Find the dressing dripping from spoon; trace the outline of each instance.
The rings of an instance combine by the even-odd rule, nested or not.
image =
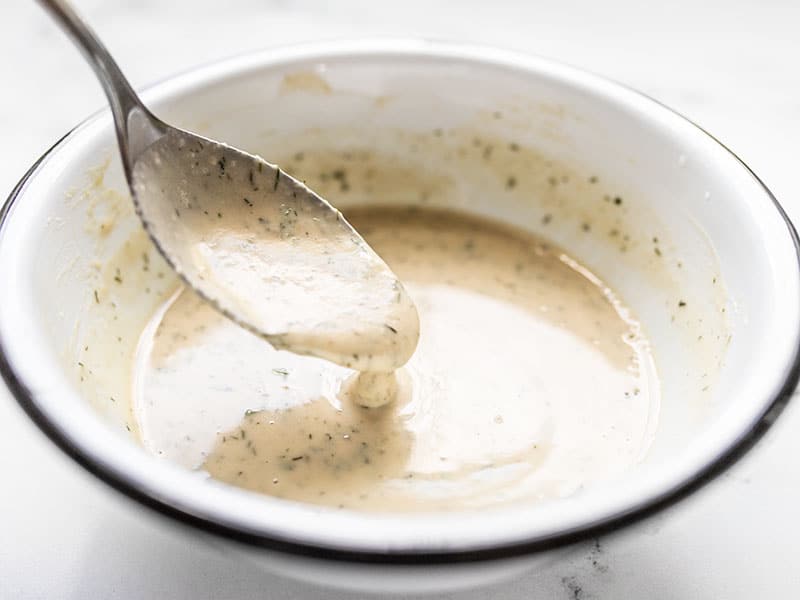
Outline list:
[[[189,287],[234,322],[264,338],[276,348],[322,358],[360,372],[349,381],[343,393],[359,404],[376,407],[391,401],[397,389],[394,371],[406,363],[414,351],[420,334],[417,310],[399,279],[333,206],[295,179],[257,156],[169,125],[154,116],[140,100],[102,43],[64,0],[38,0],[77,44],[92,66],[111,105],[123,166],[137,214],[160,253]]]

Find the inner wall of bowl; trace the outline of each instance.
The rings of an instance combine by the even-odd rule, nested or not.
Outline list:
[[[302,62],[240,73],[154,107],[165,120],[267,157],[286,157],[317,143],[338,149],[367,148],[394,159],[410,172],[435,180],[437,194],[404,193],[375,197],[341,194],[332,199],[343,208],[362,201],[435,204],[488,216],[536,232],[556,242],[609,283],[640,320],[652,344],[664,390],[655,438],[645,465],[670,458],[727,406],[735,382],[718,372],[733,357],[765,342],[751,325],[768,312],[769,297],[754,291],[771,288],[769,259],[748,221],[744,191],[717,179],[713,164],[698,164],[672,140],[669,131],[655,130],[643,117],[625,112],[577,87],[565,87],[545,75],[533,76],[511,69],[447,59],[341,57],[324,62]],[[140,248],[142,233],[130,205],[107,118],[64,165],[46,202],[50,216],[39,231],[49,242],[37,248],[34,297],[64,366],[81,395],[120,432],[136,429],[129,406],[123,401],[130,389],[130,366],[138,331],[177,281],[152,252],[148,270],[128,271],[109,289],[117,264],[131,264],[130,248]],[[511,145],[527,148],[529,161],[518,161],[509,154]],[[723,218],[706,205],[712,201],[727,207]],[[482,160],[488,144],[501,160]],[[59,286],[57,302],[53,290],[53,273]],[[745,246],[748,261],[740,261]]]

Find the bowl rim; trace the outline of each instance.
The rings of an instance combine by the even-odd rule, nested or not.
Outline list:
[[[87,452],[55,424],[37,403],[32,392],[11,365],[7,345],[0,330],[0,372],[10,392],[24,411],[46,436],[82,467],[124,495],[161,514],[183,523],[237,542],[292,554],[338,561],[395,564],[440,564],[496,560],[549,550],[606,533],[637,522],[679,501],[705,485],[739,460],[769,429],[788,403],[800,377],[800,334],[794,341],[793,357],[772,397],[763,403],[763,410],[730,446],[723,448],[705,464],[680,484],[659,495],[639,500],[625,510],[575,528],[529,539],[496,542],[476,547],[455,548],[430,546],[364,549],[340,540],[338,545],[317,544],[305,540],[237,527],[212,515],[187,511],[139,488],[131,478]],[[170,90],[190,91],[193,86],[212,82],[214,75],[244,73],[251,69],[305,59],[351,56],[363,58],[379,56],[458,59],[487,65],[521,67],[531,71],[545,68],[586,84],[610,86],[652,104],[655,109],[669,112],[714,143],[746,172],[770,201],[785,225],[795,251],[796,266],[800,274],[800,242],[795,228],[771,191],[745,163],[722,143],[692,121],[658,101],[627,86],[573,67],[529,54],[469,43],[442,42],[409,38],[380,38],[297,44],[245,53],[184,71],[145,88],[169,95]],[[22,196],[27,183],[32,180],[50,156],[83,129],[108,113],[108,108],[92,115],[61,138],[34,163],[14,188],[0,210],[0,234],[6,228],[12,208]]]

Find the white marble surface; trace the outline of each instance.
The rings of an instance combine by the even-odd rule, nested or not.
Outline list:
[[[270,45],[343,36],[410,35],[483,42],[537,53],[590,69],[639,88],[693,118],[737,152],[765,180],[796,221],[800,221],[800,177],[797,146],[800,139],[800,3],[795,0],[730,0],[661,2],[562,0],[558,2],[380,0],[240,0],[236,3],[205,0],[75,0],[76,4],[97,28],[137,86],[216,58]],[[26,419],[0,385],[0,598],[352,598],[257,574],[208,548],[193,546],[141,518],[54,448]],[[795,402],[755,450],[718,481],[658,519],[601,542],[599,552],[591,547],[568,564],[487,590],[452,596],[471,599],[596,598],[800,598],[799,542],[800,525],[800,402]],[[37,156],[70,127],[102,104],[101,93],[88,68],[32,1],[6,0],[0,4],[0,195],[4,196]]]

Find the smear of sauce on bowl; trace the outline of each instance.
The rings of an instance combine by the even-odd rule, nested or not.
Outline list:
[[[151,452],[236,486],[292,500],[356,509],[402,511],[488,506],[511,501],[531,501],[567,495],[594,481],[610,478],[637,463],[651,442],[659,398],[659,386],[648,344],[638,325],[612,291],[564,251],[529,233],[461,214],[430,209],[358,208],[347,211],[347,218],[403,282],[420,315],[420,336],[416,352],[391,382],[360,381],[354,371],[327,361],[277,350],[226,319],[185,288],[180,290],[156,312],[141,338],[135,366],[134,405],[144,446]],[[377,396],[388,393],[395,401],[378,408],[366,408],[353,401],[364,384]]]

